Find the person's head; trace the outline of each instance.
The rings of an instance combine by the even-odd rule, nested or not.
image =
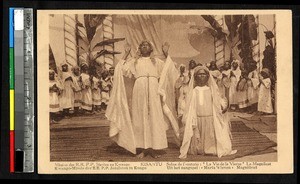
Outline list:
[[[49,80],[54,80],[55,78],[55,74],[54,70],[50,69],[49,72]]]
[[[195,68],[197,65],[195,61],[194,60],[190,60],[189,63],[189,68],[190,70]]]
[[[224,63],[224,67],[223,65],[224,70],[226,70],[230,69],[231,64],[230,63],[229,61],[225,61]]]
[[[81,75],[80,74],[80,68],[78,67],[73,67],[73,73],[77,76]]]
[[[209,71],[204,69],[205,68],[201,68],[195,72],[194,75],[195,85],[198,86],[204,86],[208,84],[209,76]]]
[[[107,70],[103,70],[102,75],[103,80],[104,79],[108,77],[109,73]]]
[[[109,73],[112,77],[114,74],[114,67],[110,67],[109,69]]]
[[[182,65],[180,67],[180,72],[183,73],[184,73],[185,69],[185,67],[186,66]]]
[[[63,72],[67,72],[68,70],[68,65],[67,64],[63,64],[62,66],[62,70]]]
[[[238,63],[237,62],[233,62],[232,65],[232,69],[235,70],[238,68]]]
[[[153,51],[153,47],[150,41],[145,40],[141,42],[139,46],[139,49],[141,56],[145,57],[149,57],[150,55]]]
[[[260,71],[260,75],[264,78],[262,79],[265,79],[270,77],[270,72],[268,68],[263,68],[261,72]]]
[[[239,67],[241,71],[244,71],[245,69],[245,64],[244,63],[240,63]]]
[[[82,63],[81,65],[81,69],[82,73],[88,73],[88,65],[86,63]]]
[[[241,76],[245,78],[249,77],[248,76],[248,74],[247,70],[241,70]]]
[[[210,64],[210,70],[217,70],[218,69],[215,61],[211,61]]]

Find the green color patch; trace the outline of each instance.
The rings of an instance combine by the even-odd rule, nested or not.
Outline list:
[[[9,48],[9,77],[10,89],[14,89],[14,79],[15,81],[14,76],[14,48]]]

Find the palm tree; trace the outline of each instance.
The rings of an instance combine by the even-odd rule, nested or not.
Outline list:
[[[105,38],[107,37],[100,38],[101,41],[95,44],[91,44],[98,38],[96,38],[98,29],[105,29],[103,23],[109,15],[84,14],[84,25],[77,20],[76,24],[77,44],[76,44],[78,48],[77,52],[78,58],[78,66],[83,62],[87,63],[89,66],[91,74],[95,74],[97,70],[104,70],[105,62],[99,61],[99,58],[108,55],[112,56],[122,53],[112,50],[108,50],[105,46],[110,46],[113,48],[114,43],[125,40],[125,38]]]

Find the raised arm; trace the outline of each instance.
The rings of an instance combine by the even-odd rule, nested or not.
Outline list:
[[[125,51],[123,56],[122,59],[125,60],[127,59],[131,51],[131,45],[127,43],[126,45],[125,43],[124,50]]]
[[[163,53],[166,58],[168,57],[169,47],[170,49],[170,44],[167,42],[165,42],[162,46],[162,51]]]

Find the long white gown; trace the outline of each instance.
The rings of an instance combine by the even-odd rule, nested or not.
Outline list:
[[[166,129],[162,107],[161,101],[158,92],[158,83],[159,77],[163,67],[164,62],[158,59],[152,60],[151,61],[150,57],[142,57],[132,63],[128,63],[128,66],[125,66],[124,69],[126,76],[132,76],[136,79],[134,84],[132,98],[132,109],[131,109],[133,129],[135,138],[136,147],[145,149],[149,148],[158,149],[162,149],[167,148],[167,142]]]
[[[90,76],[88,74],[84,73],[81,74],[82,82],[82,109],[87,110],[92,110],[93,101],[92,100],[92,92],[91,87]]]
[[[179,137],[179,130],[178,123],[176,119],[175,104],[175,95],[171,93],[171,90],[174,94],[175,83],[179,76],[179,73],[170,57],[168,56],[165,62],[157,58],[143,57],[136,59],[130,59],[126,61],[122,60],[119,61],[115,68],[114,81],[114,85],[112,89],[111,96],[106,112],[106,116],[110,122],[109,136],[120,146],[135,154],[136,152],[136,148],[150,148],[158,150],[168,148],[166,131],[169,127],[171,125],[177,137]],[[123,76],[134,78],[135,80],[132,91],[131,90],[131,86],[124,80]]]
[[[261,84],[260,85],[259,89],[258,106],[258,111],[268,113],[273,113],[273,109],[271,97],[271,82],[270,78],[265,78],[267,79],[263,79]]]

